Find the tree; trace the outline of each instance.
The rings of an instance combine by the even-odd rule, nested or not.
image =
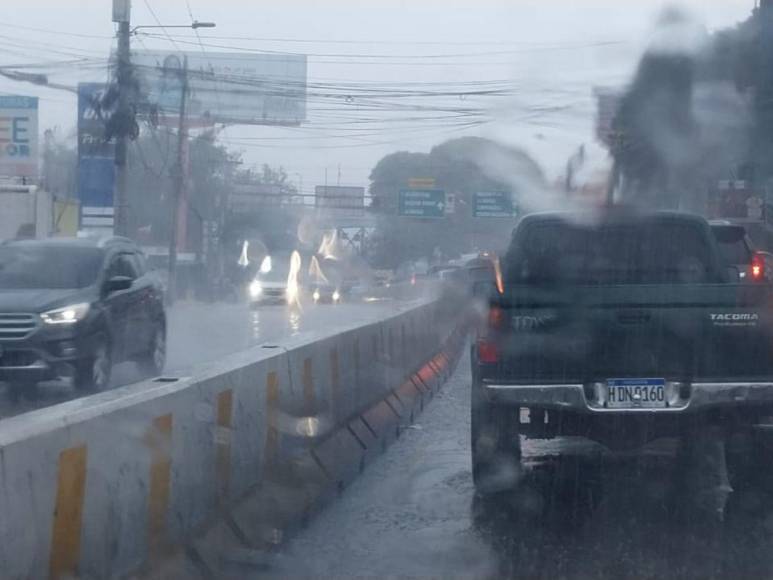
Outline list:
[[[424,153],[413,153],[405,151],[401,151],[387,155],[381,159],[372,170],[370,176],[371,185],[369,189],[372,200],[372,208],[383,213],[397,213],[397,197],[399,190],[407,187],[408,181],[412,178],[434,177],[431,165],[431,159],[429,155]]]
[[[234,181],[234,187],[238,186],[240,192],[253,190],[256,200],[254,212],[227,213],[224,234],[226,244],[230,247],[236,247],[245,239],[259,241],[269,251],[294,249],[298,244],[297,230],[299,223],[297,208],[293,203],[298,192],[296,186],[289,181],[286,171],[282,167],[274,168],[264,163],[258,172],[249,169],[238,172]]]
[[[691,25],[687,17],[671,8],[661,18],[666,44],[655,44],[643,55],[632,83],[625,94],[613,125],[620,138],[612,147],[618,186],[621,197],[627,202],[654,208],[682,208],[699,212],[705,211],[712,192],[720,179],[750,179],[749,167],[765,165],[771,157],[771,122],[766,123],[764,115],[750,106],[749,90],[761,83],[758,72],[760,57],[759,27],[755,16],[735,27],[706,35],[699,51],[692,47],[683,48],[685,28]],[[760,92],[756,91],[758,105]],[[758,152],[755,164],[754,150]]]
[[[369,250],[371,262],[378,267],[393,268],[403,261],[424,258],[431,261],[437,252],[449,256],[472,250],[475,246],[488,248],[505,240],[513,224],[512,220],[485,220],[472,218],[473,196],[475,192],[512,191],[516,198],[535,189],[546,189],[544,176],[538,165],[522,151],[486,139],[475,137],[464,137],[440,143],[428,153],[396,152],[381,159],[371,172],[370,194],[373,198],[373,210],[381,217],[381,225],[373,235]],[[412,178],[430,178],[434,180],[434,187],[445,191],[447,198],[454,197],[454,208],[443,219],[425,220],[397,217],[400,190],[407,189]]]
[[[75,197],[77,193],[77,153],[74,147],[59,139],[56,130],[50,129],[44,132],[43,172],[43,187],[49,192],[60,197]]]
[[[155,245],[164,245],[168,242],[172,202],[176,188],[177,156],[178,139],[176,134],[168,130],[151,128],[143,131],[137,139],[131,143],[129,153],[129,178],[128,191],[131,202],[131,223],[138,236],[143,242]],[[241,162],[240,156],[217,144],[215,132],[207,131],[191,139],[188,145],[188,209],[188,241],[190,247],[199,248],[201,243],[201,226],[204,221],[220,222],[225,202],[235,181],[238,166]]]

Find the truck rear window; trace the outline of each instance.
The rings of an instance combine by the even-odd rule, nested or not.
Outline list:
[[[516,238],[504,261],[505,277],[510,284],[631,284],[696,283],[713,282],[711,260],[708,242],[701,229],[690,223],[665,222],[625,223],[590,228],[563,222],[548,222],[533,225]]]

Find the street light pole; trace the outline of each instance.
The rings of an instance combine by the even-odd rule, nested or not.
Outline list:
[[[117,46],[117,80],[118,92],[117,115],[121,122],[121,129],[116,136],[115,158],[114,221],[114,230],[116,235],[127,236],[131,233],[129,227],[128,170],[127,163],[128,155],[129,127],[134,121],[130,93],[132,89],[131,38],[140,28],[214,28],[216,23],[194,21],[188,25],[151,26],[143,25],[132,28],[130,22],[131,0],[113,0],[113,20],[118,23]]]
[[[116,234],[122,236],[128,236],[128,213],[129,207],[127,191],[128,177],[127,165],[129,132],[125,126],[118,133],[116,137],[115,158],[114,162],[116,170],[114,196],[114,229]],[[129,95],[131,83],[130,41],[131,31],[129,19],[119,22],[117,52],[118,117],[122,122],[131,118],[131,106],[129,100]]]
[[[181,203],[186,195],[187,175],[186,177],[187,163],[188,131],[187,126],[186,109],[189,86],[188,81],[188,61],[186,55],[183,60],[183,67],[181,73],[181,93],[178,126],[178,144],[175,188],[170,210],[170,228],[168,274],[168,286],[167,299],[169,304],[173,304],[176,298],[177,257],[180,232],[180,220],[186,218],[182,214],[183,210],[187,212],[187,206],[181,209]]]

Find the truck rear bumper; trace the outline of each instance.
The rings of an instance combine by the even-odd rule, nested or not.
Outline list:
[[[663,407],[657,408],[644,407],[610,408],[594,399],[593,395],[595,384],[562,384],[540,385],[510,384],[483,382],[481,386],[490,403],[592,414],[661,414],[688,413],[729,406],[742,406],[773,405],[773,382],[709,383],[705,382],[685,383],[672,383],[680,393]]]

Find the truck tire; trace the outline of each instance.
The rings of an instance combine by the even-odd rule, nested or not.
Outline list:
[[[79,361],[75,366],[74,385],[77,390],[85,392],[100,392],[105,390],[109,387],[112,371],[112,355],[110,346],[105,336],[101,334],[95,341],[96,346],[92,355]]]
[[[729,438],[726,447],[727,462],[731,485],[736,492],[743,493],[749,489],[773,493],[773,479],[767,469],[763,469],[759,467],[769,465],[773,458],[773,444],[772,433],[750,429],[749,430],[735,434]]]
[[[517,430],[516,414],[514,409],[494,405],[483,399],[480,385],[472,384],[471,441],[472,471],[474,484],[478,494],[489,495],[513,489],[521,478],[521,454],[520,441]]]

